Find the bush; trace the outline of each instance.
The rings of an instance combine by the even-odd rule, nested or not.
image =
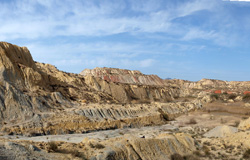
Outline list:
[[[219,99],[219,95],[217,94],[211,94],[210,97],[211,99],[215,99],[218,100]]]
[[[54,141],[51,141],[48,143],[49,147],[48,149],[55,152],[58,150],[58,146],[57,145]]]
[[[171,154],[171,160],[184,160],[184,159],[180,154],[176,153],[175,152],[172,156]]]
[[[245,94],[243,97],[243,101],[245,102],[249,102],[250,100],[250,94],[248,93],[249,94]]]
[[[212,153],[210,153],[210,150],[207,146],[203,146],[203,148],[202,148],[206,156],[208,156]]]
[[[248,159],[250,158],[250,149],[246,150],[244,154],[243,153],[243,158]]]
[[[231,99],[233,100],[238,96],[234,94],[230,94],[228,97],[228,99]]]
[[[197,150],[192,153],[195,155],[201,157],[202,155],[200,151]]]
[[[106,147],[105,146],[99,143],[93,144],[94,143],[89,143],[89,146],[92,148],[102,149]]]
[[[234,122],[234,126],[237,127],[239,126],[240,122],[241,121],[237,120]]]
[[[193,118],[191,118],[188,123],[189,124],[197,124],[197,121]]]

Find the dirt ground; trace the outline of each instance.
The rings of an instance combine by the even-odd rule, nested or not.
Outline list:
[[[234,141],[231,141],[232,137],[214,138],[207,138],[202,135],[217,126],[227,125],[237,127],[241,120],[248,118],[250,115],[250,107],[248,107],[243,103],[227,103],[215,102],[204,105],[202,110],[197,110],[177,117],[174,121],[170,121],[168,124],[157,126],[115,129],[115,130],[98,131],[84,134],[76,134],[54,135],[29,137],[25,136],[3,136],[4,141],[13,141],[27,145],[31,144],[39,147],[40,149],[50,151],[49,146],[50,142],[55,142],[61,152],[69,156],[78,157],[82,157],[82,152],[85,156],[89,157],[96,152],[96,149],[82,142],[93,141],[99,144],[103,144],[108,141],[113,139],[125,137],[154,138],[161,134],[170,133],[182,132],[191,134],[201,146],[195,153],[199,159],[207,160],[212,159],[238,159],[242,158],[248,144],[248,141],[241,138],[244,137],[248,139],[250,135],[250,131],[243,132],[239,132],[234,135]],[[102,153],[103,149],[98,149],[98,153]]]
[[[226,103],[214,102],[216,103],[212,103],[206,104],[202,110],[194,111],[176,118],[176,124],[180,127],[188,126],[197,127],[208,128],[210,129],[220,125],[224,125],[237,126],[242,119],[247,119],[250,115],[250,107],[246,107],[244,104],[240,102],[236,103]]]

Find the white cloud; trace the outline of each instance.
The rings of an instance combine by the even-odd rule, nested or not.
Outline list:
[[[134,44],[119,43],[107,42],[94,42],[92,43],[63,43],[55,45],[49,45],[45,44],[35,43],[26,44],[30,51],[33,57],[36,61],[52,64],[56,66],[60,69],[65,71],[69,71],[77,73],[85,68],[104,67],[108,67],[125,68],[129,69],[138,68],[136,69],[151,67],[157,61],[152,58],[145,58],[153,55],[148,51],[149,49],[142,45]]]
[[[200,39],[213,39],[217,37],[216,33],[214,32],[216,31],[212,31],[206,32],[198,29],[192,28],[191,30],[187,32],[187,34],[181,39],[185,40]]]
[[[196,1],[181,4],[177,6],[173,6],[166,9],[160,9],[161,5],[161,1],[147,1],[144,3],[130,1],[132,6],[132,10],[137,11],[143,11],[143,14],[133,15],[127,15],[122,12],[126,10],[124,1],[100,1],[100,5],[96,5],[91,1],[85,1],[51,0],[25,0],[23,1],[17,1],[10,3],[1,3],[3,10],[0,11],[1,22],[0,31],[0,35],[7,37],[10,37],[5,40],[25,37],[33,39],[35,38],[55,36],[61,35],[64,36],[73,36],[77,35],[92,36],[110,35],[119,33],[130,32],[171,32],[170,28],[172,24],[171,20],[177,17],[189,15],[196,11],[206,9],[210,9],[212,3],[203,3]]]

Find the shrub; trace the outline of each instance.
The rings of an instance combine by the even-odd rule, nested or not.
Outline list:
[[[180,154],[176,153],[175,152],[172,156],[171,154],[171,160],[184,160],[184,159]]]
[[[188,123],[189,124],[197,124],[197,121],[193,118],[191,118]]]
[[[250,158],[250,149],[246,150],[244,154],[243,153],[243,158],[248,159]]]
[[[243,98],[244,103],[245,102],[249,102],[250,100],[250,94],[248,93],[244,95]]]
[[[218,100],[219,99],[219,95],[217,94],[212,94],[211,93],[210,98]]]
[[[228,99],[231,99],[233,100],[238,96],[234,94],[230,94],[228,97]]]
[[[94,143],[89,143],[89,146],[92,148],[102,149],[106,147],[105,146],[99,143],[93,144]]]
[[[210,150],[207,146],[203,146],[203,148],[202,148],[206,156],[208,156],[212,153],[210,153]]]
[[[197,150],[192,153],[195,155],[201,157],[202,155],[200,151]]]
[[[58,146],[57,145],[54,141],[50,141],[49,143],[48,141],[49,148],[48,149],[55,152],[58,150]]]
[[[237,120],[234,122],[234,126],[237,127],[239,126],[240,122],[241,121]]]

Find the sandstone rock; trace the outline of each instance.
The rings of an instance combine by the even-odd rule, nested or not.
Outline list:
[[[245,107],[250,107],[250,103],[245,103]]]
[[[241,96],[237,96],[235,99],[235,101],[242,101],[243,97]]]
[[[107,148],[104,152],[104,154],[98,155],[97,154],[97,159],[99,160],[118,159],[125,159],[129,160],[136,159],[153,159],[158,158],[156,159],[163,160],[170,159],[171,155],[175,153],[180,153],[178,154],[184,155],[192,153],[195,149],[194,141],[192,137],[186,134],[178,134],[172,135],[166,134],[162,134],[155,138],[139,138],[131,137],[127,140],[117,140],[111,145],[109,144],[111,143],[105,144],[109,146],[105,148]]]
[[[218,126],[208,132],[203,135],[206,137],[224,137],[230,134],[232,134],[238,132],[238,129],[235,127],[233,127],[225,125],[223,126]]]
[[[152,85],[164,85],[164,81],[156,75],[145,75],[143,74],[139,71],[133,70],[135,71],[130,70],[114,68],[109,68],[103,67],[105,68],[100,68],[96,67],[98,68],[92,69],[93,70],[87,69],[83,70],[80,74],[84,76],[91,76],[98,77],[106,81],[120,83],[133,84]]]
[[[245,120],[241,120],[241,121],[238,127],[239,130],[243,130],[244,131],[250,129],[250,118],[249,118]]]

